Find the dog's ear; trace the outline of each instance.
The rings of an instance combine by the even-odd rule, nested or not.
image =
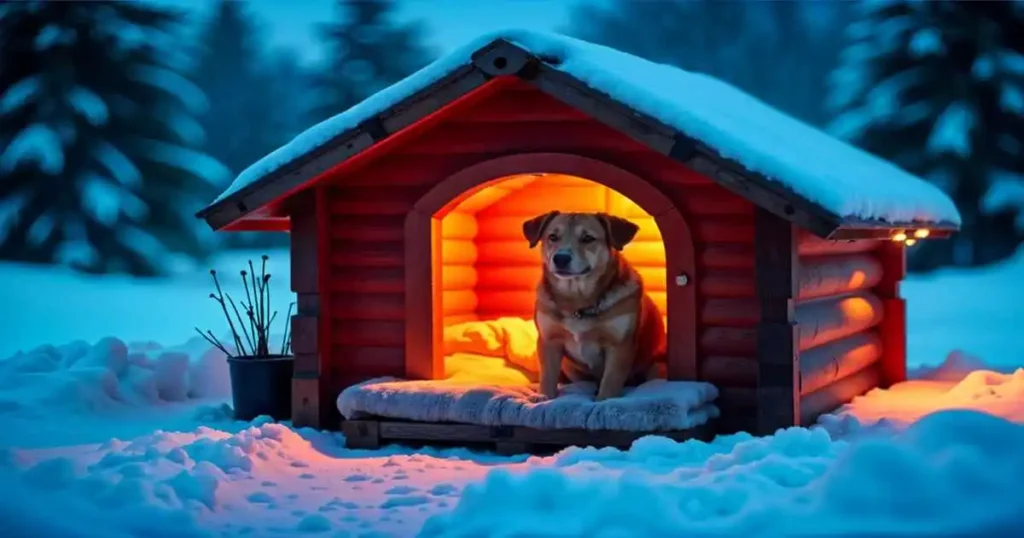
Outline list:
[[[551,211],[551,212],[535,217],[523,223],[523,234],[525,238],[529,243],[529,248],[534,248],[540,240],[546,228],[553,218],[561,213],[558,211]]]
[[[620,251],[634,239],[639,229],[639,226],[628,220],[618,217],[602,213],[597,215],[605,227],[608,244],[616,250]]]

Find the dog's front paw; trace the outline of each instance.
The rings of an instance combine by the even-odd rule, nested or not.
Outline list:
[[[558,392],[557,388],[552,390],[541,390],[539,395],[541,400],[542,401],[552,400],[558,397]]]

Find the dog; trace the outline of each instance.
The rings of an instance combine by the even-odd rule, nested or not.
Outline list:
[[[592,380],[598,383],[597,402],[621,396],[626,386],[639,384],[656,375],[657,362],[664,361],[666,335],[662,317],[652,299],[645,294],[642,278],[620,252],[637,234],[639,227],[628,220],[602,213],[565,213],[553,211],[523,222],[523,234],[531,249],[540,244],[543,265],[542,278],[537,285],[534,318],[538,331],[539,381],[541,395],[548,399],[557,398],[559,381],[563,376],[570,381]]]

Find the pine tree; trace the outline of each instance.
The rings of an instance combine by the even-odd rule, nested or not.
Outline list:
[[[192,77],[206,96],[210,106],[198,119],[207,136],[206,149],[235,175],[265,154],[282,144],[284,140],[268,140],[266,115],[272,108],[264,78],[259,74],[260,51],[256,41],[256,30],[244,2],[220,0],[201,34],[197,65]]]
[[[266,89],[266,113],[268,145],[273,149],[290,140],[310,126],[308,93],[312,85],[310,74],[293,51],[285,49],[270,52],[267,59],[263,62],[259,70],[259,78]]]
[[[826,89],[828,74],[835,66],[842,46],[841,31],[848,8],[845,2],[817,2],[806,0],[766,2],[725,2],[714,0],[675,0],[660,2],[638,2],[630,0],[612,0],[604,5],[579,3],[567,32],[585,40],[606,45],[650,60],[713,76],[736,86],[775,107],[814,125],[823,125],[829,117],[820,97]]]
[[[388,0],[336,0],[339,20],[321,26],[319,30],[328,50],[328,59],[323,70],[314,76],[314,87],[317,93],[316,104],[311,112],[315,121],[323,120],[346,110],[369,96],[407,76],[431,61],[433,55],[423,44],[423,28],[417,23],[402,25],[390,20],[395,4]]]
[[[126,272],[138,275],[156,275],[180,260],[199,260],[209,251],[210,233],[203,233],[192,213],[216,194],[210,180],[224,172],[221,164],[195,149],[203,134],[192,113],[204,104],[204,95],[180,74],[186,60],[172,32],[180,16],[145,4],[124,2],[29,2],[0,5],[0,205],[0,258],[37,263],[61,263],[87,272]]]
[[[198,56],[192,78],[207,97],[210,106],[198,118],[206,134],[205,150],[227,167],[231,179],[265,155],[285,144],[298,133],[305,110],[296,96],[305,93],[308,83],[296,57],[285,54],[272,54],[259,45],[260,36],[253,18],[244,2],[220,0],[200,34]],[[225,248],[265,248],[287,245],[287,235],[273,232],[236,232],[224,237],[222,243]],[[226,183],[218,187],[226,188]]]
[[[973,265],[989,263],[1009,255],[1024,238],[1014,220],[1020,220],[1019,205],[1014,206],[1012,192],[1024,179],[1024,8],[1023,2],[886,1],[858,4],[857,21],[848,28],[849,43],[843,55],[843,65],[833,74],[830,104],[837,114],[829,129],[865,149],[937,184],[952,196],[963,218],[962,231],[948,241],[926,242],[910,251],[911,269],[922,270],[950,264]]]

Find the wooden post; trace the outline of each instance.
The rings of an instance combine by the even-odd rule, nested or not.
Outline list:
[[[906,351],[906,304],[900,293],[900,283],[906,276],[906,258],[904,245],[899,242],[888,241],[877,251],[883,270],[882,281],[875,287],[875,292],[883,304],[883,320],[879,330],[882,341],[882,355],[880,363],[881,373],[881,387],[887,387],[906,380],[907,376]]]
[[[360,449],[375,450],[380,448],[381,444],[379,428],[379,423],[371,420],[346,420],[341,423],[341,428],[342,432],[345,437],[345,447],[351,449]]]
[[[405,338],[405,375],[406,379],[421,380],[438,379],[444,376],[443,337],[443,288],[441,283],[442,269],[442,235],[440,219],[434,218],[433,213],[426,213],[414,208],[405,219],[405,291],[406,295]]]
[[[760,303],[760,316],[757,328],[757,360],[758,364],[757,387],[756,435],[773,434],[777,429],[798,425],[800,421],[799,350],[798,329],[795,318],[795,301],[798,295],[799,277],[799,263],[795,228],[793,224],[759,207],[755,216],[755,253],[757,292]]]
[[[307,427],[322,428],[332,425],[333,398],[329,395],[331,374],[325,351],[324,342],[329,333],[325,328],[326,306],[320,295],[322,272],[320,261],[326,254],[326,220],[324,192],[319,189],[297,195],[291,210],[291,290],[297,294],[296,314],[291,318],[292,348],[295,359],[292,386],[292,419],[294,427]]]

